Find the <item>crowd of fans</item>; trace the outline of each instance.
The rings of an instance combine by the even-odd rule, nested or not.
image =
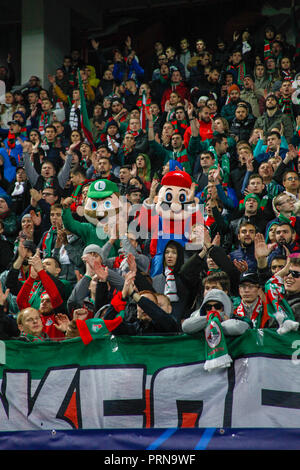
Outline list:
[[[221,38],[211,45],[203,37],[190,44],[188,38],[178,38],[178,44],[167,45],[155,41],[151,63],[144,64],[138,54],[138,44],[130,36],[110,54],[104,54],[99,41],[92,39],[93,60],[85,63],[74,49],[48,76],[49,83],[42,87],[38,77],[32,75],[27,83],[17,86],[14,82],[13,58],[0,68],[0,79],[6,83],[5,101],[0,108],[0,308],[0,338],[32,341],[63,340],[80,335],[85,339],[95,331],[108,332],[132,335],[193,333],[202,329],[208,311],[217,310],[223,320],[239,319],[250,328],[283,328],[287,318],[297,330],[300,311],[300,50],[286,41],[284,33],[268,23],[261,44],[247,29],[235,33],[229,42]],[[155,205],[165,176],[174,171],[189,175],[195,203],[204,208],[203,222],[192,226],[189,239],[201,232],[202,243],[191,250],[171,236],[160,253],[161,269],[153,261],[158,253],[158,241],[149,236],[139,236],[130,230],[120,236],[110,222],[105,227],[107,238],[97,237],[94,224],[86,216],[85,205],[95,181],[103,180],[111,182],[111,192],[125,197],[129,208],[138,205],[143,208]],[[143,209],[132,214],[128,210],[128,222],[134,219],[138,228],[143,226]],[[84,106],[87,110],[88,122],[82,120]],[[84,93],[83,104],[80,83]]]

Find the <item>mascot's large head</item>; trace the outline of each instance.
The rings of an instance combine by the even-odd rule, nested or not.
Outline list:
[[[192,180],[190,175],[184,171],[176,170],[168,172],[164,175],[161,181],[161,187],[158,194],[158,199],[156,205],[156,212],[164,219],[182,220],[189,217],[195,209],[194,194],[192,190]]]
[[[89,187],[84,208],[84,216],[91,224],[105,226],[108,222],[112,224],[117,221],[119,212],[119,190],[117,184],[107,179],[100,179],[93,182]]]

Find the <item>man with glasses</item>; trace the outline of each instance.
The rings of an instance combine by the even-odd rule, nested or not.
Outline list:
[[[295,171],[289,171],[289,170],[284,173],[282,183],[285,189],[285,192],[296,200],[299,200],[299,195],[300,181],[298,173]]]
[[[273,203],[273,205],[278,214],[278,216],[283,216],[287,218],[290,218],[293,214],[294,209],[295,205],[295,200],[285,191],[284,191],[274,198]]]
[[[289,221],[294,228],[297,234],[300,233],[300,217],[295,215],[295,204],[296,200],[285,191],[276,196],[273,200],[273,205],[274,211],[277,217],[271,221],[266,228],[267,231],[270,224],[275,221],[281,222],[284,220]]]
[[[158,55],[158,67],[155,69],[154,70],[152,74],[152,81],[157,80],[159,79],[160,75],[160,71],[161,65],[166,64],[167,66],[168,62],[168,59],[165,53],[162,53]]]
[[[262,299],[261,295],[261,288],[259,276],[256,272],[246,272],[241,275],[239,285],[239,291],[241,302],[235,310],[234,315],[238,317],[247,318],[252,322],[254,328],[260,328],[265,325],[265,321],[266,307]]]

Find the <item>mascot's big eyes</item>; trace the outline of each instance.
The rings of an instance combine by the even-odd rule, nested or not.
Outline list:
[[[179,196],[179,200],[181,204],[182,203],[186,202],[186,195],[185,193],[181,193]]]
[[[91,208],[92,210],[96,210],[98,206],[98,203],[96,201],[92,201],[91,204]]]
[[[165,201],[167,202],[171,202],[173,198],[173,196],[171,192],[166,192],[165,197]]]
[[[112,202],[110,200],[106,200],[103,205],[106,210],[110,209],[112,206]]]

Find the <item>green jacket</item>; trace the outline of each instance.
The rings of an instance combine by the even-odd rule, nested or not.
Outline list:
[[[199,153],[200,146],[201,140],[200,136],[195,137],[191,136],[187,150],[185,147],[181,151],[177,152],[167,149],[160,144],[154,140],[149,141],[150,147],[154,152],[161,160],[161,164],[164,165],[170,160],[176,160],[181,163],[185,171],[191,175],[194,162]]]
[[[88,222],[80,222],[72,217],[72,213],[70,208],[62,210],[62,218],[64,226],[67,230],[81,238],[85,246],[87,246],[91,244],[95,244],[101,247],[108,241],[108,237],[105,233],[101,227],[98,227]],[[120,247],[117,241],[112,247],[111,256],[117,256],[119,247]]]

